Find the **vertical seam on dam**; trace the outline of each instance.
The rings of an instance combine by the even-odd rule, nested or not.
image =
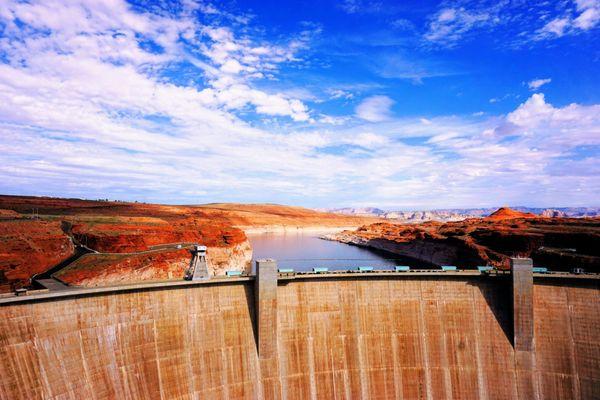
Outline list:
[[[158,339],[156,327],[156,321],[153,321],[153,326],[154,346],[156,363],[158,379],[158,384],[159,388],[160,398],[163,399],[164,397],[162,385],[161,372],[159,355],[158,346]]]
[[[444,386],[446,393],[447,398],[453,399],[452,386],[451,374],[450,367],[448,360],[448,339],[447,335],[445,322],[442,313],[442,311],[447,302],[443,299],[435,299],[436,306],[436,310],[437,316],[440,322],[440,328],[442,329],[441,348],[441,365],[443,376],[444,382]]]
[[[425,372],[424,370],[426,385],[425,384],[426,391],[426,395],[428,400],[433,400],[431,385],[431,374],[429,366],[430,365],[429,354],[429,350],[427,342],[428,338],[427,332],[427,328],[424,317],[423,310],[424,305],[422,300],[419,303],[419,322],[421,326],[422,336],[423,340],[422,341],[423,345],[422,345],[424,356]],[[423,291],[422,282],[418,282],[420,298],[423,299]]]
[[[360,312],[360,303],[359,305],[360,297],[355,295],[354,308],[354,322],[356,327],[357,337],[356,344],[358,353],[359,365],[364,365],[363,342],[363,333],[359,322]],[[361,378],[359,382],[361,393],[363,400],[368,398],[367,376],[367,371],[363,368],[359,369],[359,374]],[[354,282],[354,286],[357,286],[357,282]],[[358,289],[355,287],[355,293]]]
[[[573,376],[573,394],[574,398],[580,398],[580,381],[576,366],[575,342],[575,338],[573,330],[572,311],[572,306],[570,297],[568,291],[563,289],[565,293],[567,317],[569,322],[568,326],[569,334],[570,355],[571,367],[571,373]]]
[[[472,286],[470,292],[471,290],[471,307],[474,318],[475,338],[475,349],[477,372],[477,376],[479,399],[483,400],[487,400],[487,389],[485,384],[484,371],[482,367],[480,347],[481,347],[480,340],[481,337],[480,322],[478,319],[478,314],[475,307],[476,301],[476,287]]]
[[[89,371],[83,350],[83,339],[81,333],[82,332],[78,332],[79,344],[80,355],[81,355],[84,374],[86,377],[87,382],[91,382],[90,376],[89,375]],[[89,390],[92,396],[92,400],[95,400],[96,396],[93,390]]]

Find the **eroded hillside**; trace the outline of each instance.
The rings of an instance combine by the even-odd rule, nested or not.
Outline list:
[[[431,222],[415,225],[407,225],[379,223],[364,226],[355,231],[346,231],[329,237],[342,242],[381,249],[416,259],[427,265],[456,265],[466,267],[474,267],[478,265],[491,265],[502,268],[508,268],[509,258],[514,256],[531,257],[536,265],[541,265],[557,270],[568,270],[574,267],[582,267],[589,271],[600,271],[600,218],[547,218],[503,208],[485,218],[473,218],[462,221],[442,223]]]
[[[216,275],[223,274],[227,269],[250,270],[252,250],[243,229],[263,227],[293,229],[307,227],[357,227],[365,223],[378,221],[374,219],[324,213],[297,207],[269,205],[214,204],[199,206],[180,206],[102,201],[14,196],[0,196],[0,290],[6,291],[28,285],[32,276],[46,271],[72,255],[78,246],[101,254],[89,253],[73,262],[56,276],[69,284],[93,286],[144,280],[180,279],[191,257],[185,246],[200,242],[209,247],[208,268]]]

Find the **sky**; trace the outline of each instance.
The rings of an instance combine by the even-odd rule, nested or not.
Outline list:
[[[375,206],[386,209],[424,209],[513,205],[544,207],[600,205],[600,0],[459,0],[437,1],[331,0],[182,1],[60,0],[28,1],[0,0],[0,193],[185,204],[216,202],[275,203],[317,207]]]

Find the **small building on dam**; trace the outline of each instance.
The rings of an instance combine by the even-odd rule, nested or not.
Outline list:
[[[512,273],[496,274],[475,271],[330,273],[282,276],[273,261],[263,260],[257,264],[257,276],[67,290],[0,299],[0,399],[428,399],[600,399],[600,281],[597,275],[535,274],[527,260],[513,260]]]

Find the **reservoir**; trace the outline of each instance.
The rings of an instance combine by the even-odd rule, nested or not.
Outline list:
[[[289,232],[287,233],[248,233],[247,236],[253,248],[253,260],[264,258],[272,258],[276,260],[279,268],[293,268],[297,271],[311,271],[313,267],[326,267],[331,270],[354,269],[359,266],[371,266],[377,269],[392,269],[396,265],[404,265],[415,266],[414,260],[408,260],[394,254],[350,245],[332,241],[320,239],[321,232]]]

